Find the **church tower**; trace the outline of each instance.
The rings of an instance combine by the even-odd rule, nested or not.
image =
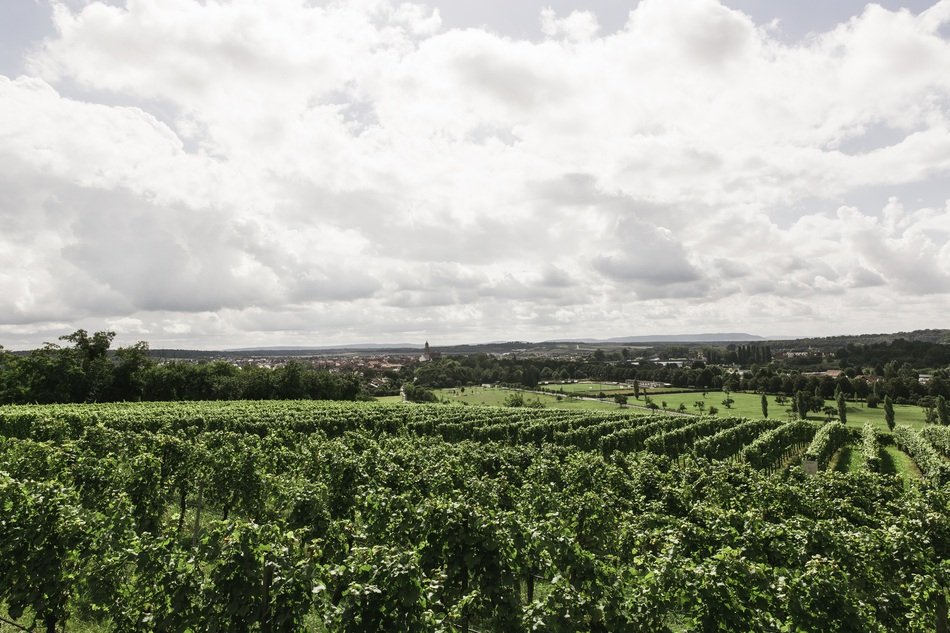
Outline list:
[[[422,362],[427,362],[432,360],[430,348],[428,341],[426,341],[425,344],[423,353],[418,360]]]

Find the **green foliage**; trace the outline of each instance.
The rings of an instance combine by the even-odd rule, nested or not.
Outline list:
[[[405,399],[410,402],[419,402],[423,403],[428,402],[436,402],[437,398],[434,392],[421,386],[418,386],[411,383],[407,383],[403,385],[403,391],[405,395]]]
[[[343,563],[329,572],[330,589],[339,598],[325,617],[327,626],[332,630],[343,630],[369,633],[390,630],[408,631],[429,628],[435,622],[429,598],[439,586],[425,577],[418,553],[380,545],[369,547],[354,547]]]
[[[795,410],[799,418],[803,420],[807,418],[807,414],[810,407],[810,404],[808,395],[802,391],[798,391],[794,399]]]
[[[265,399],[324,399],[355,400],[362,394],[358,376],[320,371],[294,360],[273,370],[252,366],[242,368],[225,361],[194,363],[181,362],[157,363],[150,357],[148,343],[140,342],[110,354],[110,346],[115,334],[111,332],[97,332],[91,335],[84,330],[78,330],[72,334],[60,337],[68,346],[48,343],[24,356],[3,353],[0,357],[0,403],[64,403],[157,400],[234,400],[242,398]]]
[[[894,434],[895,444],[902,450],[908,453],[923,473],[925,477],[936,484],[945,484],[950,482],[950,466],[947,462],[921,433],[916,432],[906,425],[898,425]]]
[[[672,429],[666,432],[660,432],[644,440],[644,448],[652,453],[675,457],[687,451],[697,439],[712,435],[740,424],[743,420],[736,418],[701,418],[687,425]]]
[[[820,469],[824,469],[832,455],[840,449],[851,437],[844,425],[835,422],[822,425],[816,433],[804,455],[804,459],[817,462]]]
[[[935,449],[946,457],[950,458],[950,427],[927,427],[920,433]]]
[[[74,491],[56,482],[16,481],[0,471],[0,509],[4,513],[0,525],[0,558],[5,562],[0,568],[0,600],[6,603],[8,612],[13,619],[19,619],[27,609],[32,610],[35,618],[42,622],[47,631],[52,631],[65,620],[69,612],[68,605],[77,585],[79,572],[91,543],[86,528],[87,518],[77,502]]]
[[[520,392],[511,392],[505,399],[503,405],[507,407],[521,407],[525,406],[524,395]]]
[[[712,459],[726,459],[736,454],[745,446],[757,438],[764,432],[781,426],[781,422],[773,420],[749,420],[733,426],[729,426],[706,438],[700,440],[695,443],[693,449],[696,455]]]
[[[880,455],[881,449],[881,444],[874,429],[871,425],[866,423],[862,429],[861,438],[861,453],[863,468],[870,472],[877,473],[881,473],[881,459]]]
[[[838,417],[842,424],[847,424],[847,406],[843,392],[839,392],[836,397],[836,402]]]
[[[742,453],[742,458],[756,468],[772,468],[795,448],[811,441],[816,431],[816,426],[808,421],[800,420],[785,424],[781,426],[765,432],[745,448]]]
[[[10,619],[27,628],[51,630],[180,631],[670,631],[934,630],[946,607],[950,491],[929,438],[899,426],[894,439],[918,461],[930,481],[905,487],[896,478],[823,472],[808,478],[798,468],[778,469],[801,447],[822,458],[845,430],[838,422],[816,432],[814,423],[669,415],[638,418],[610,412],[328,403],[296,401],[0,407],[0,597]]]

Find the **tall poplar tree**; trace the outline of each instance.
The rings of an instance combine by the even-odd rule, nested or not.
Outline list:
[[[809,399],[803,390],[796,393],[796,409],[800,419],[806,419],[809,406]]]
[[[841,422],[843,424],[847,423],[846,403],[843,392],[839,391],[836,399],[838,411],[838,415]]]
[[[893,431],[895,426],[895,415],[892,401],[889,395],[885,395],[884,400],[884,410],[886,423],[890,431]]]

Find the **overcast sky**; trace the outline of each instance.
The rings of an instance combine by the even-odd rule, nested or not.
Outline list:
[[[260,345],[378,342],[446,343],[717,331],[804,335],[892,331],[950,326],[950,0],[924,2],[641,0],[431,2],[260,0],[3,0],[0,4],[0,343],[10,350],[31,347],[77,329],[117,331],[120,345],[146,339],[155,347],[215,348]]]

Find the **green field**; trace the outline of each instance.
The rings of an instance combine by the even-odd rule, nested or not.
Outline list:
[[[702,391],[672,393],[649,389],[646,394],[661,408],[665,402],[667,411],[676,411],[681,403],[685,404],[687,413],[698,414],[700,410],[693,405],[698,401],[704,401],[706,413],[710,406],[716,406],[719,416],[757,418],[762,418],[760,394],[730,392],[730,397],[735,401],[728,410],[721,402],[726,398],[725,393],[718,391]],[[547,385],[545,388],[562,387],[571,395],[582,397],[594,397],[602,391],[608,396],[605,401],[583,400],[564,397],[560,400],[553,394],[541,394],[530,391],[522,391],[526,403],[537,401],[550,408],[572,410],[618,410],[618,405],[611,401],[612,395],[628,391],[618,391],[615,383],[587,383],[581,382],[558,385]],[[504,406],[505,400],[515,389],[474,387],[435,389],[436,396],[444,402],[494,406]],[[848,426],[862,426],[869,421],[878,431],[887,432],[883,407],[869,408],[860,403],[848,402]],[[926,426],[923,409],[912,405],[894,405],[896,424],[905,424],[919,431]],[[776,419],[788,419],[789,402],[783,405],[777,404],[773,395],[768,395],[769,417]],[[626,409],[633,414],[646,414],[644,395],[638,401],[630,395]],[[376,398],[379,403],[394,403],[403,401],[399,395]],[[812,413],[807,418],[818,421],[824,420],[823,416]],[[609,387],[614,389],[613,394],[608,391]],[[826,400],[826,404],[831,405],[832,400]]]
[[[630,383],[592,382],[578,382],[574,383],[555,383],[543,384],[538,387],[542,389],[554,391],[562,391],[566,394],[571,394],[596,397],[598,393],[602,392],[607,395],[622,394],[634,394],[634,386]],[[657,393],[680,392],[684,389],[673,387],[647,388],[641,386],[641,392]]]
[[[566,394],[572,394],[596,397],[598,393],[603,392],[606,394],[615,393],[633,393],[633,388],[632,384],[605,383],[599,382],[579,382],[575,383],[551,384],[540,385],[540,388],[556,391],[562,391]]]
[[[505,399],[519,391],[505,388],[467,387],[463,390],[455,388],[450,388],[435,390],[437,397],[450,403],[464,403],[473,405],[504,406]],[[556,395],[545,394],[529,391],[520,391],[526,404],[530,403],[539,402],[546,408],[573,410],[595,410],[600,411],[609,410],[616,411],[621,409],[616,403],[609,401],[600,401],[582,400],[564,397],[559,400]],[[628,411],[633,415],[649,414],[648,410],[635,407],[625,407],[623,411]]]
[[[581,410],[614,411],[621,410],[618,405],[611,401],[596,401],[575,399],[564,396],[559,400],[556,395],[502,388],[467,387],[463,390],[458,388],[437,389],[433,391],[441,402],[451,403],[490,406],[504,406],[505,399],[515,393],[521,393],[526,404],[539,402],[546,408],[569,410]],[[624,407],[622,410],[629,411],[631,415],[641,415],[650,414],[648,410],[638,407]],[[401,396],[387,396],[375,399],[381,403],[397,403],[402,401]]]
[[[699,412],[693,405],[698,401],[704,401],[708,412],[709,406],[716,406],[719,416],[734,416],[754,418],[762,418],[760,399],[762,395],[758,394],[731,392],[730,397],[735,401],[729,410],[721,403],[727,396],[721,391],[707,391],[704,399],[702,392],[658,394],[651,397],[657,405],[661,405],[664,400],[667,404],[667,409],[676,410],[680,403],[685,403],[688,412]],[[887,431],[884,415],[883,406],[872,409],[855,402],[849,402],[847,409],[849,426],[861,427],[865,422],[869,422],[879,431]],[[917,430],[924,428],[925,424],[924,412],[920,407],[909,405],[894,405],[896,424],[905,424]],[[775,396],[768,395],[769,418],[784,419],[788,417],[789,404],[781,405],[776,403]],[[817,421],[824,420],[823,416],[812,413],[807,417]],[[826,404],[832,405],[834,401],[826,400]]]

